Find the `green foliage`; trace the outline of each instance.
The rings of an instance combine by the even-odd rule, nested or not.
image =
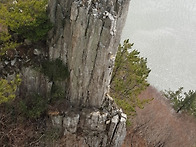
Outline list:
[[[43,62],[41,68],[41,72],[45,74],[50,80],[51,81],[58,81],[65,80],[69,75],[68,67],[67,66],[63,64],[62,60],[58,59],[57,59],[53,61],[51,61],[47,60]]]
[[[0,79],[0,104],[3,103],[8,102],[12,100],[16,97],[15,93],[17,88],[17,86],[19,86],[21,82],[21,78],[20,80],[19,75],[17,75],[14,80],[13,80],[9,82],[9,81],[4,79]]]
[[[23,116],[23,117],[32,119],[36,119],[40,117],[44,114],[47,109],[48,104],[51,104],[61,100],[64,98],[64,92],[60,87],[53,83],[51,93],[51,98],[49,99],[46,97],[41,96],[40,94],[35,94],[28,97],[26,97],[19,101],[18,107],[16,111],[19,111]]]
[[[61,99],[64,99],[65,93],[61,87],[58,85],[54,83],[56,82],[53,82],[51,89],[51,96],[50,101],[51,103]]]
[[[123,46],[119,45],[117,54],[115,62],[115,65],[111,81],[111,94],[115,99],[117,104],[121,107],[122,107],[124,111],[128,114],[134,115],[135,113],[135,108],[138,107],[142,108],[144,103],[145,103],[151,100],[141,100],[137,98],[140,93],[149,85],[147,81],[147,78],[150,72],[150,70],[147,66],[147,59],[144,58],[139,56],[140,51],[139,53],[137,50],[131,50],[133,44],[129,43],[129,40],[125,40]]]
[[[64,92],[59,86],[54,83],[53,83],[51,91],[51,98],[49,99],[46,97],[44,97],[39,94],[35,94],[25,98],[19,101],[19,106],[17,107],[20,109],[16,111],[19,111],[25,118],[36,119],[43,115],[47,109],[48,104],[51,104],[61,100],[64,98]]]
[[[11,49],[13,49],[18,46],[18,43],[11,41],[11,35],[9,33],[5,32],[0,32],[0,56],[3,56],[5,54],[6,50]]]
[[[7,111],[13,115],[12,117],[14,118],[18,116],[23,120],[26,119],[37,119],[44,115],[48,107],[48,104],[51,104],[56,102],[59,101],[64,98],[64,94],[60,87],[55,85],[53,89],[54,89],[52,94],[51,95],[51,99],[47,99],[49,98],[43,96],[39,94],[35,94],[27,96],[26,96],[22,98],[14,99],[16,100],[12,102],[14,103],[6,103],[5,102]]]
[[[31,118],[35,119],[40,117],[45,111],[47,107],[47,102],[48,102],[46,98],[45,99],[41,96],[38,94],[36,94],[34,95],[29,98],[23,99],[25,100],[20,101],[19,108],[21,110],[19,110],[23,115],[24,116],[27,118]]]
[[[53,82],[51,90],[51,98],[49,99],[42,96],[38,94],[30,95],[32,96],[24,97],[23,99],[19,99],[14,105],[18,105],[16,107],[14,106],[13,108],[14,112],[18,112],[18,113],[22,114],[23,117],[32,119],[36,119],[40,117],[46,111],[47,107],[48,104],[64,98],[64,92],[59,85],[54,83],[63,80],[64,80],[69,76],[68,67],[64,65],[60,59],[57,59],[53,61],[44,61],[42,65],[40,70]],[[7,102],[14,99],[15,97],[15,92],[18,85],[20,84],[21,80],[18,75],[17,75],[14,81],[8,82],[7,80],[3,79],[0,80],[0,104],[3,103]]]
[[[167,90],[169,91],[165,90],[164,95],[165,97],[171,101],[173,108],[177,111],[183,100],[183,87],[181,87],[177,90],[175,91]]]
[[[47,108],[47,104],[55,102],[60,99],[64,98],[64,92],[61,87],[56,84],[59,81],[65,80],[69,75],[68,69],[66,65],[63,64],[62,60],[58,59],[57,59],[53,61],[46,60],[42,62],[41,69],[38,68],[38,70],[48,77],[50,81],[52,81],[53,82],[49,99],[42,96],[38,94],[33,95],[28,98],[23,99],[20,103],[19,107],[22,114],[27,118],[31,118],[35,119],[40,117],[46,110]]]
[[[5,3],[1,3],[0,8],[0,23],[4,25],[4,26],[8,26],[9,31],[12,32],[16,33],[24,38],[34,41],[45,39],[46,39],[47,32],[51,29],[51,25],[50,23],[46,12],[47,0],[19,0],[15,1],[11,0],[7,0],[7,2]]]
[[[164,96],[171,101],[173,107],[176,111],[177,113],[181,111],[184,111],[192,115],[196,116],[196,91],[190,90],[188,92],[184,92],[183,94],[183,87],[181,87],[176,91],[167,90],[164,92]]]
[[[0,6],[0,25],[4,28],[2,32],[0,32],[0,56],[4,55],[8,49],[15,49],[18,45],[23,43],[24,39],[27,39],[31,41],[45,41],[47,36],[48,31],[50,30],[52,26],[50,22],[46,12],[48,0],[7,0],[5,1],[1,1]],[[27,117],[32,118],[38,118],[45,110],[47,101],[41,95],[36,95],[29,99],[25,98],[20,101],[20,105],[19,108],[22,114]],[[4,79],[0,79],[0,103],[6,102],[10,100],[14,99],[15,95],[16,87],[20,84],[20,79],[17,77],[16,79],[10,82]],[[51,79],[59,80],[63,77],[62,72],[57,74],[57,76]],[[43,65],[43,71],[46,72],[46,64]],[[57,67],[61,64],[57,61],[58,64],[55,64]],[[54,68],[54,64],[53,66],[50,66],[50,68]],[[56,68],[58,73],[59,72],[58,68]],[[55,73],[53,70],[52,75]]]
[[[40,71],[49,78],[49,80],[53,82],[51,89],[51,93],[50,102],[51,102],[64,98],[65,93],[62,89],[57,83],[60,81],[62,81],[68,78],[69,76],[69,71],[67,66],[65,65],[64,64],[61,59],[57,59],[52,61],[47,60],[42,63]]]

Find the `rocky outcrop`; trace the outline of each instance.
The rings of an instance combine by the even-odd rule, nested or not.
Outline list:
[[[62,113],[61,114],[57,113],[59,115],[51,115],[52,125],[60,129],[61,129],[63,136],[62,140],[58,143],[57,142],[57,146],[70,146],[70,145],[78,147],[84,146],[85,147],[107,147],[105,146],[117,147],[121,146],[122,143],[126,135],[126,118],[127,120],[126,114],[122,113],[122,109],[117,109],[112,98],[107,95],[106,96],[106,100],[103,105],[102,109],[88,108],[84,108],[80,109],[76,108],[70,108]]]
[[[117,49],[124,24],[129,4],[129,0],[62,0],[50,0],[49,5],[49,11],[50,19],[54,26],[53,30],[50,32],[49,49],[49,58],[51,59],[61,58],[68,66],[70,73],[69,83],[66,89],[67,93],[67,97],[74,106],[93,107],[100,107],[103,103],[105,96],[109,89],[109,85]]]
[[[54,27],[49,33],[49,59],[52,60],[59,58],[68,66],[69,72],[70,74],[64,88],[66,92],[66,98],[70,103],[71,107],[67,108],[66,110],[51,116],[52,121],[54,126],[63,130],[64,140],[58,146],[80,146],[101,147],[108,146],[117,147],[121,146],[126,134],[126,115],[114,105],[113,99],[108,95],[113,66],[121,34],[125,21],[128,9],[129,0],[50,0],[48,10],[51,22],[53,23]]]
[[[55,145],[67,147],[73,146],[78,147],[107,147],[105,146],[117,147],[121,146],[126,134],[126,115],[115,105],[114,101],[109,95],[110,82],[116,54],[123,26],[124,26],[130,0],[49,0],[48,11],[50,19],[54,27],[49,33],[48,45],[49,49],[43,47],[43,50],[37,49],[39,46],[34,47],[26,53],[23,53],[23,47],[20,53],[19,49],[13,54],[13,58],[5,59],[5,63],[0,63],[0,68],[7,68],[12,69],[13,65],[18,70],[14,71],[10,70],[10,73],[6,73],[0,72],[0,74],[7,76],[19,70],[22,79],[22,83],[19,89],[19,95],[22,97],[36,93],[50,99],[54,84],[62,88],[63,92],[63,96],[68,103],[61,110],[54,113],[52,111],[49,113],[53,126],[61,129],[63,133],[62,140]],[[43,67],[43,62],[48,61],[48,57],[50,61],[57,59],[61,59],[68,69],[69,75],[66,79],[62,79],[54,82],[54,77],[49,73],[41,72]],[[21,65],[22,60],[25,66]],[[9,56],[12,57],[12,51]],[[35,61],[31,62],[32,58]],[[20,57],[17,56],[21,53]],[[54,72],[54,70],[48,70]]]

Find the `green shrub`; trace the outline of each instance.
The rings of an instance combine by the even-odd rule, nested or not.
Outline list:
[[[19,86],[21,82],[21,78],[20,80],[19,75],[17,75],[14,80],[13,80],[9,82],[8,80],[4,79],[0,79],[0,104],[3,103],[13,100],[16,96],[15,93],[18,85]]]
[[[47,107],[47,102],[48,102],[46,98],[44,98],[38,94],[35,94],[28,98],[24,98],[26,99],[20,101],[19,104],[19,109],[21,110],[19,110],[23,115],[23,116],[27,118],[34,119],[38,118],[46,111]]]
[[[8,49],[13,49],[19,45],[19,44],[13,41],[11,41],[11,35],[9,33],[5,32],[0,32],[0,56],[3,56]]]
[[[0,8],[0,23],[8,27],[9,32],[17,33],[19,35],[24,38],[34,41],[41,40],[45,40],[46,38],[47,32],[51,29],[52,25],[49,21],[46,11],[47,5],[48,0],[19,0],[15,1],[11,0],[7,0],[7,2],[5,3],[1,3]]]
[[[51,60],[46,60],[42,62],[40,72],[47,76],[50,81],[53,82],[52,84],[50,96],[50,100],[48,101],[52,102],[61,99],[63,99],[65,94],[64,90],[59,86],[58,82],[65,80],[69,77],[69,72],[68,68],[63,62],[61,59],[55,59],[57,60],[49,61]]]
[[[41,72],[45,75],[51,80],[49,81],[58,81],[65,80],[69,75],[68,67],[65,65],[63,63],[61,59],[55,59],[57,60],[49,61],[50,60],[43,61],[42,65],[41,66]]]
[[[51,88],[51,97],[49,101],[49,103],[55,102],[55,101],[64,99],[65,97],[65,91],[62,90],[64,89],[60,88],[62,87],[56,84],[55,83],[54,81]]]

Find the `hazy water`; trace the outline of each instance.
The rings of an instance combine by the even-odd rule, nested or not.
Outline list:
[[[122,40],[129,38],[134,43],[134,48],[139,50],[141,53],[141,55],[148,58],[148,65],[152,70],[148,80],[154,86],[161,90],[170,88],[174,90],[181,86],[183,86],[186,90],[191,89],[196,90],[196,0],[132,0],[130,3],[129,13],[127,19],[126,25],[123,31]]]

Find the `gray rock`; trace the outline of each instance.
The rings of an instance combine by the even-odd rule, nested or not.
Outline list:
[[[79,120],[80,115],[79,114],[75,114],[71,113],[73,114],[69,116],[65,116],[63,119],[63,128],[65,129],[64,134],[65,135],[69,133],[75,133],[77,129],[77,127]]]
[[[56,116],[51,116],[51,118],[53,126],[60,128],[62,127],[63,123],[63,117],[60,115],[54,115]]]
[[[120,41],[121,32],[124,25],[127,13],[128,8],[129,0],[120,1],[112,0],[111,2],[99,1],[91,1],[83,0],[85,1],[68,0],[62,1],[50,0],[49,5],[49,15],[51,20],[54,24],[54,31],[50,33],[51,38],[49,41],[49,55],[50,59],[61,58],[65,64],[69,64],[70,75],[69,84],[67,87],[68,95],[71,99],[70,100],[73,105],[88,107],[89,106],[97,107],[101,107],[104,100],[105,96],[109,89],[109,84],[111,76],[112,69],[114,63],[110,61],[116,56],[117,48]],[[112,54],[111,59],[108,59],[108,54]],[[107,17],[103,20],[103,14]],[[65,10],[68,13],[64,13]]]
[[[55,83],[62,87],[66,94],[65,96],[69,101],[72,107],[59,115],[51,116],[53,126],[64,130],[64,134],[63,138],[64,142],[63,146],[67,147],[73,146],[78,147],[104,147],[108,146],[115,147],[120,147],[126,134],[126,116],[115,104],[113,99],[108,95],[109,91],[111,77],[117,50],[121,35],[122,29],[124,26],[130,0],[112,0],[108,1],[104,0],[49,0],[48,9],[50,19],[54,26],[54,27],[49,33],[48,46],[49,44],[49,59],[51,60],[59,58],[69,67],[69,77],[67,80]],[[48,80],[47,77],[29,67],[29,68],[22,68],[22,81],[21,88],[24,94],[38,93],[47,97],[51,89],[51,81]]]
[[[8,61],[4,61],[5,65],[8,65],[10,63]]]
[[[99,111],[96,111],[92,112],[88,114],[86,114],[86,117],[84,126],[85,130],[90,130],[95,131],[102,132],[106,130],[106,122],[108,114],[109,113],[102,113]]]
[[[15,66],[14,65],[16,62],[16,58],[13,58],[15,59],[11,61],[11,66]]]
[[[34,49],[33,52],[33,54],[38,56],[39,54],[40,56],[41,52],[39,49]]]
[[[91,147],[104,147],[108,146],[115,147],[120,147],[125,137],[126,133],[126,114],[125,114],[119,110],[121,109],[116,109],[116,114],[112,117],[110,117],[111,113],[106,111],[104,112],[102,111],[89,108],[84,108],[83,110],[79,111],[73,108],[71,108],[65,112],[63,113],[66,115],[61,115],[51,116],[53,126],[62,129],[60,130],[64,130],[64,134],[63,138],[65,139],[66,145],[63,146],[69,147],[71,145],[78,146],[78,147],[87,145]],[[75,139],[76,136],[80,137],[80,142],[76,140]],[[74,140],[73,144],[69,144],[70,140]],[[82,144],[80,144],[81,142],[82,140]]]

